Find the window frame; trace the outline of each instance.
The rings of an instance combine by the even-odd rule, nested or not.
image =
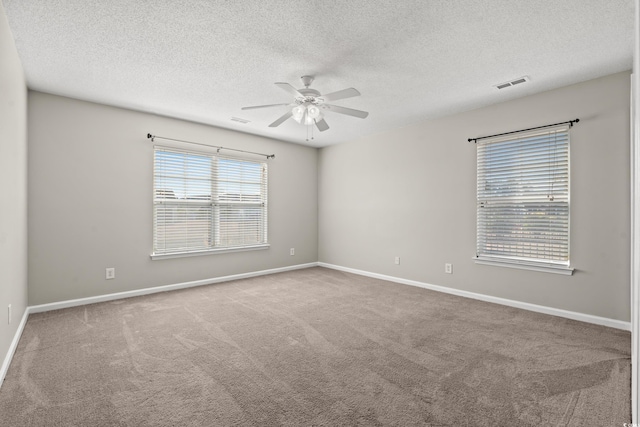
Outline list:
[[[574,270],[571,266],[570,249],[570,197],[571,193],[570,166],[570,126],[564,125],[545,129],[532,130],[515,133],[511,135],[488,138],[484,141],[477,141],[477,146],[476,161],[477,183],[476,194],[476,254],[474,259],[477,264],[523,269],[569,275],[573,274]],[[559,199],[566,200],[566,218],[563,214],[562,219],[566,221],[566,231],[561,242],[566,245],[566,260],[546,258],[552,253],[545,252],[544,258],[525,257],[516,250],[509,254],[499,255],[490,251],[486,246],[487,236],[487,228],[500,226],[486,219],[486,212],[480,211],[488,204],[486,190],[481,189],[481,185],[486,185],[487,179],[481,182],[482,177],[487,178],[487,169],[481,169],[481,148],[486,151],[490,143],[506,143],[517,144],[521,141],[525,142],[525,150],[531,150],[526,155],[528,159],[534,156],[530,153],[541,150],[526,140],[555,132],[566,132],[566,158],[563,156],[560,162],[566,162],[566,193],[553,193],[552,196],[560,195]],[[539,202],[533,200],[527,201],[527,196],[520,195],[493,199],[492,203],[510,206],[512,211],[518,206],[521,210],[524,206],[526,212],[531,212],[532,205]],[[535,179],[518,177],[517,181],[508,189],[512,192],[518,189],[518,185],[527,184],[533,188]],[[527,175],[525,166],[518,165],[517,173]],[[521,229],[525,229],[524,217],[519,217]],[[554,151],[554,161],[559,162],[555,158],[556,154]],[[551,164],[550,155],[547,161]],[[504,152],[497,155],[505,156]],[[541,231],[537,236],[544,235]],[[553,197],[549,200],[553,203]],[[550,211],[551,207],[545,208]],[[509,207],[503,210],[508,211]]]
[[[197,256],[268,249],[270,245],[268,239],[268,166],[266,161],[232,156],[224,156],[219,154],[219,150],[215,152],[200,151],[156,145],[153,149],[152,206],[152,244],[150,256],[152,260]],[[158,191],[168,191],[168,188],[157,188],[157,178],[160,176],[157,171],[157,156],[159,152],[206,157],[211,161],[208,178],[203,180],[210,181],[210,198],[201,200],[183,199],[161,199],[157,198]],[[157,209],[158,205],[192,206],[201,206],[206,207],[211,211],[207,213],[208,243],[207,247],[194,249],[184,248],[176,250],[164,250],[158,251],[157,238]],[[255,202],[220,200],[219,193],[220,184],[223,180],[219,168],[220,161],[230,161],[252,163],[261,166],[259,201]],[[221,245],[221,217],[224,206],[232,209],[259,208],[258,228],[262,234],[262,241],[256,243],[232,245]],[[188,178],[182,177],[186,185]],[[240,193],[240,198],[245,194]]]

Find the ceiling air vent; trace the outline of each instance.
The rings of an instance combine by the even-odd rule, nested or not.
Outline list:
[[[231,121],[240,122],[238,123],[246,124],[250,122],[249,120],[244,119],[235,117],[231,117]]]
[[[530,81],[529,77],[525,76],[520,78],[511,81],[502,83],[493,86],[498,89],[502,89],[517,85],[523,83]]]

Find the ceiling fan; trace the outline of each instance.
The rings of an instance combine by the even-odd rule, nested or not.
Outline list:
[[[287,106],[292,108],[268,126],[271,127],[277,127],[291,117],[299,123],[309,126],[315,124],[319,131],[325,131],[330,128],[324,119],[323,111],[327,111],[347,115],[364,119],[368,116],[368,112],[325,103],[328,101],[334,101],[352,97],[359,96],[361,93],[354,88],[349,88],[323,95],[317,90],[309,88],[314,79],[312,76],[302,76],[301,79],[305,87],[301,89],[296,89],[288,83],[279,82],[275,83],[278,86],[294,97],[293,103],[287,103],[242,107],[242,110]]]

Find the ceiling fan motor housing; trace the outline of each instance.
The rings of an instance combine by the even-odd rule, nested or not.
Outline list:
[[[321,96],[320,92],[314,89],[304,88],[297,91],[305,97],[299,97],[294,100],[298,104],[308,103],[316,105],[324,101],[320,96]]]

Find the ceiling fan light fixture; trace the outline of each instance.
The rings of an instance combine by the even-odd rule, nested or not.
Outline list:
[[[311,119],[316,119],[320,117],[321,113],[319,108],[315,105],[311,105],[307,107],[307,111],[308,115]]]
[[[298,105],[292,108],[292,115],[293,119],[299,123],[302,123],[303,120],[306,112],[306,107],[303,105]]]
[[[292,108],[292,118],[297,122],[301,124],[309,126],[315,124],[315,121],[321,119],[322,115],[321,110],[315,105],[306,103],[304,104],[298,105]]]
[[[319,114],[315,117],[312,117],[311,115],[307,113],[305,116],[304,122],[303,123],[308,126],[314,125],[316,121],[321,119],[323,115]]]

